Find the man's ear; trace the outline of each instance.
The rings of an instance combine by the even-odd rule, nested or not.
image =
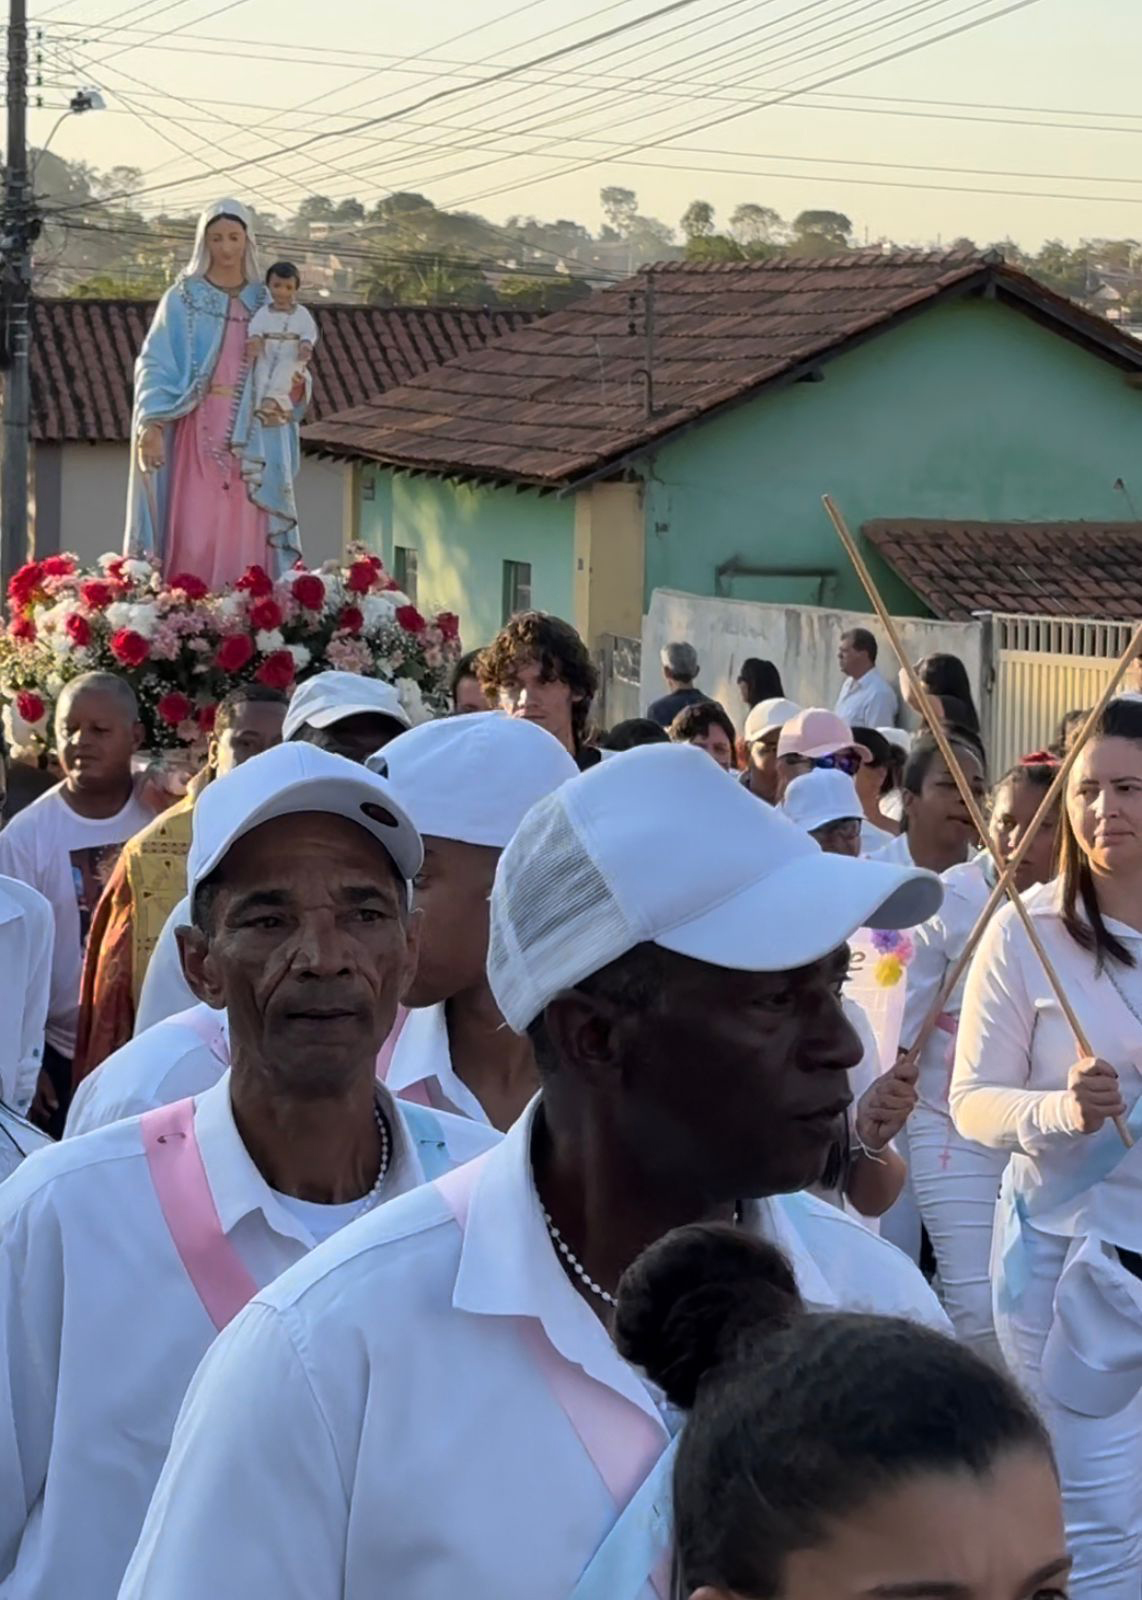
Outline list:
[[[197,999],[215,1009],[225,1009],[225,994],[220,978],[220,966],[211,954],[210,941],[202,931],[193,925],[184,925],[175,930],[183,974],[190,989]]]
[[[137,752],[143,746],[145,738],[145,730],[141,721],[137,721],[133,724],[132,733],[132,749]]]
[[[623,1018],[616,1006],[605,998],[569,988],[549,1001],[544,1013],[544,1023],[551,1043],[559,1059],[577,1071],[582,1077],[600,1082],[614,1082],[622,1052],[620,1045]]]

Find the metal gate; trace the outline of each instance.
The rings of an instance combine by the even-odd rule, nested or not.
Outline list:
[[[994,681],[991,698],[991,753],[994,773],[1002,773],[1023,754],[1050,743],[1061,718],[1070,710],[1089,708],[1097,699],[1130,638],[1134,623],[1020,614],[994,614],[993,619]]]

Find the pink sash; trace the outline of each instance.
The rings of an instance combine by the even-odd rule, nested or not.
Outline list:
[[[521,1326],[533,1357],[542,1369],[556,1397],[616,1505],[616,1516],[622,1512],[651,1472],[669,1442],[665,1430],[637,1406],[589,1375],[584,1369],[561,1355],[550,1341],[538,1320],[530,1319]],[[479,1157],[434,1182],[463,1234],[466,1227],[471,1196],[486,1156]],[[661,1600],[669,1600],[669,1571],[663,1570],[650,1575]]]
[[[152,1183],[173,1242],[191,1281],[215,1327],[221,1331],[251,1299],[259,1288],[222,1229],[194,1132],[194,1099],[186,1099],[145,1113],[139,1123]]]
[[[211,1010],[208,1016],[199,1006],[182,1014],[177,1020],[196,1034],[219,1062],[228,1067],[230,1063],[228,1038],[223,1021],[225,1013]]]

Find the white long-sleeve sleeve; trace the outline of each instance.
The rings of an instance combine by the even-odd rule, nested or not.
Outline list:
[[[949,1098],[953,1121],[960,1134],[988,1147],[1034,1155],[1079,1135],[1076,1115],[1067,1088],[1037,1089],[1030,1088],[1032,1045],[1037,1016],[1035,998],[1029,990],[1023,956],[1030,947],[1025,932],[1007,911],[994,917],[981,940],[969,972],[960,1019],[954,1069]]]

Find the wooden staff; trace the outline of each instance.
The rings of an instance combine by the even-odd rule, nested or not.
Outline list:
[[[1035,827],[1029,830],[1024,844],[1005,869],[992,848],[987,825],[931,701],[903,645],[900,635],[852,534],[830,495],[822,501],[903,667],[915,697],[981,840],[995,857],[1000,877],[965,951],[968,958],[1001,896],[1006,894],[1013,905],[1074,1036],[1080,1056],[1094,1057],[1091,1046],[1014,883],[1014,872],[1034,835]],[[1142,627],[1138,628],[1098,706],[1090,714],[1034,819],[1037,825],[1060,790],[1092,727],[1112,696],[1142,640]],[[1124,1144],[1131,1148],[1133,1141],[1124,1119],[1117,1116],[1113,1122]],[[966,962],[962,956],[955,975],[957,980]]]

